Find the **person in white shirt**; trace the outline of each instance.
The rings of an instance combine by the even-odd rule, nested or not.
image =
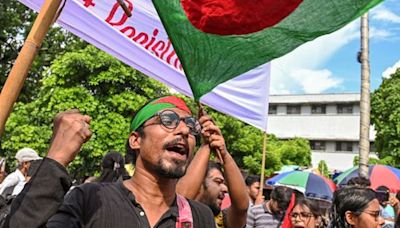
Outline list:
[[[16,153],[15,157],[18,163],[17,169],[13,172],[8,175],[0,185],[0,194],[4,197],[8,197],[6,196],[11,194],[16,195],[22,190],[27,180],[26,179],[31,162],[35,160],[42,159],[37,153],[37,152],[30,148],[23,148]]]

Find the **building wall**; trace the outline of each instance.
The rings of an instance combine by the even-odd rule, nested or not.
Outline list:
[[[317,141],[324,142],[325,146],[324,150],[313,150],[313,165],[317,164],[321,160],[325,160],[330,168],[342,170],[343,166],[347,168],[351,167],[354,157],[358,155],[359,147],[358,143],[359,139],[359,127],[360,117],[359,94],[324,94],[322,95],[292,95],[270,96],[270,106],[273,105],[277,107],[277,114],[269,114],[267,132],[275,134],[278,138],[285,139],[290,139],[296,137],[300,137],[305,138],[311,141]],[[301,105],[301,114],[287,114],[287,105]],[[312,114],[312,105],[325,105],[326,114]],[[352,113],[338,113],[338,106],[352,106]],[[352,149],[352,151],[337,150],[336,142],[343,142],[344,148],[347,148],[347,143]],[[375,131],[372,126],[370,129],[370,141],[373,142],[375,138]],[[347,110],[346,108],[341,110]]]

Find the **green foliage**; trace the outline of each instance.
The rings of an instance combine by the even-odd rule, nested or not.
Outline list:
[[[277,171],[284,165],[290,165],[309,166],[311,163],[311,150],[308,141],[304,139],[297,138],[290,140],[281,140],[277,139],[274,135],[268,135],[267,141],[266,154],[266,158],[265,175],[270,176],[273,172]],[[262,157],[262,146],[260,146],[252,154],[245,156],[243,160],[246,168],[252,173],[260,174]],[[262,141],[260,136],[258,143],[260,145],[262,145]]]
[[[125,152],[125,143],[129,133],[129,126],[133,112],[145,103],[150,98],[158,97],[168,92],[167,88],[155,81],[92,46],[89,46],[82,50],[68,53],[55,60],[43,78],[43,82],[39,89],[38,98],[28,103],[18,102],[7,123],[5,135],[2,140],[2,145],[9,164],[15,161],[13,157],[17,150],[23,147],[30,147],[37,150],[43,157],[47,151],[52,132],[52,121],[56,113],[77,107],[82,113],[92,116],[91,129],[93,133],[91,140],[85,144],[78,156],[69,168],[73,175],[81,177],[87,175],[93,175],[93,172],[98,171],[100,162],[104,154],[111,150]]]
[[[321,160],[318,164],[318,170],[322,176],[327,177],[325,178],[330,178],[329,173],[328,167],[325,161],[323,160]]]
[[[398,70],[388,78],[384,78],[382,83],[378,89],[372,93],[371,100],[371,119],[376,131],[375,146],[379,156],[383,161],[400,169],[400,69],[396,69]]]
[[[282,142],[281,147],[280,145],[279,151],[281,155],[281,160],[284,165],[288,165],[309,166],[311,163],[311,149],[309,143],[309,141],[301,138],[294,138],[294,139]]]
[[[386,159],[379,159],[371,157],[369,157],[369,159],[368,164],[371,165],[381,164],[384,165],[391,165],[390,162],[390,160],[388,156]],[[357,156],[359,155],[355,156],[353,160],[353,164],[354,166],[358,166],[359,164],[359,156]]]
[[[21,3],[15,0],[8,1],[0,1],[0,88],[1,90],[12,67],[25,40],[37,15]],[[62,29],[61,27],[54,25],[48,32],[36,57],[29,72],[23,88],[17,101],[25,102],[29,102],[37,98],[42,78],[43,72],[47,70],[55,58],[69,51],[84,48],[87,44],[78,38]]]

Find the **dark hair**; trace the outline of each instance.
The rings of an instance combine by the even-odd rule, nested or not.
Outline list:
[[[223,172],[222,165],[219,163],[212,161],[208,161],[208,165],[207,166],[205,178],[203,180],[203,185],[205,188],[209,188],[208,187],[206,180],[211,170],[216,169],[222,173],[223,175]]]
[[[256,175],[249,175],[245,180],[245,182],[247,186],[251,186],[253,183],[260,182],[260,176]]]
[[[290,202],[293,191],[293,189],[283,186],[276,186],[272,191],[270,196],[272,200],[276,201],[280,210],[285,211],[287,208]]]
[[[130,156],[130,161],[128,161],[134,165],[136,164],[137,154],[138,156],[138,151],[134,149],[131,148],[129,142],[129,136],[125,144],[126,154]],[[129,126],[129,130],[130,130],[132,122],[141,109],[153,101],[162,97],[156,97],[158,98],[150,99],[147,102],[141,106],[133,113]],[[140,137],[144,137],[144,135],[143,124],[135,131],[138,133]]]
[[[389,192],[390,190],[387,186],[381,185],[382,186],[378,186],[376,189],[376,191]]]
[[[345,228],[350,227],[345,217],[345,212],[350,211],[356,215],[360,215],[363,210],[367,207],[370,202],[376,199],[376,194],[372,189],[360,187],[345,187],[338,190],[334,193],[333,201],[331,211],[331,216],[332,216],[331,220],[333,227],[338,228]]]
[[[126,164],[134,164],[134,161],[136,161],[136,153],[135,153],[131,150],[127,150],[125,156],[124,155],[125,163]]]
[[[298,205],[302,206],[303,207],[305,206],[310,209],[310,211],[316,219],[317,218],[322,215],[321,214],[320,210],[317,204],[314,200],[308,199],[304,197],[296,197],[296,199],[295,204],[293,208]]]
[[[130,163],[134,165],[136,164],[136,162],[139,151],[136,149],[131,148],[129,141],[129,138],[128,138],[125,145],[126,153],[127,156],[130,156]],[[143,134],[144,135],[142,126],[137,131],[142,138],[142,134],[141,136],[142,132]]]
[[[363,187],[365,188],[370,187],[371,183],[369,179],[361,176],[357,176],[352,178],[347,182],[348,187],[349,186],[354,186]]]
[[[222,165],[219,163],[213,161],[209,161],[208,164],[206,172],[206,176],[208,176],[209,172],[214,169],[216,169],[222,173],[223,173]]]
[[[99,177],[97,181],[100,182],[114,182],[127,176],[127,173],[124,166],[125,164],[124,159],[120,153],[116,152],[110,152],[104,156],[102,163],[102,172],[100,177]]]

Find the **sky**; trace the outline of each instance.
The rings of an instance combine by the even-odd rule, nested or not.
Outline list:
[[[271,78],[270,90],[272,94],[295,94],[318,93],[345,93],[360,92],[361,65],[357,62],[357,53],[360,49],[360,20],[357,19],[338,31],[318,38],[301,46],[290,53],[282,57],[272,61]],[[369,24],[370,28],[369,33],[371,80],[371,91],[377,89],[382,81],[382,77],[389,77],[400,64],[400,0],[385,0],[384,2],[369,11]]]

